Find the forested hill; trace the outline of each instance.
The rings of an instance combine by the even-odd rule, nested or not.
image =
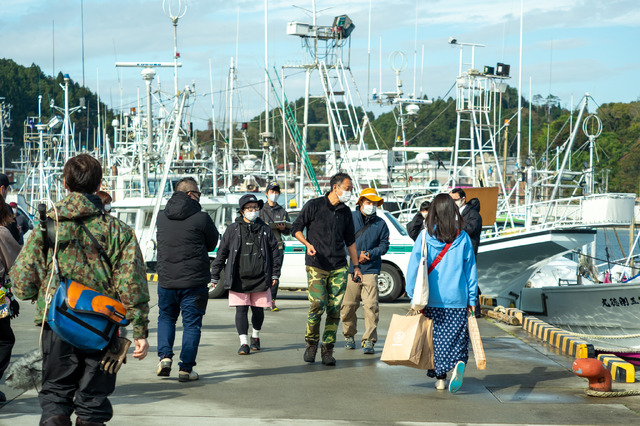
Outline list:
[[[25,120],[31,117],[38,117],[39,96],[42,96],[40,105],[42,121],[45,122],[54,115],[63,117],[65,113],[51,108],[52,103],[57,107],[64,109],[64,90],[59,86],[64,84],[64,76],[60,73],[54,78],[43,73],[39,66],[33,64],[29,67],[22,66],[9,59],[0,59],[0,98],[4,98],[5,105],[12,105],[10,112],[11,124],[5,131],[5,137],[11,137],[15,145],[6,151],[7,158],[18,158],[23,139],[24,127]],[[83,145],[91,147],[97,127],[97,96],[88,89],[70,79],[69,86],[69,102],[70,108],[81,105],[86,107],[71,115],[71,120],[75,127],[76,142],[83,141]],[[102,102],[101,109],[105,120],[105,109],[107,122],[111,122],[112,114]]]
[[[609,191],[637,193],[640,180],[640,102],[603,104],[588,113],[597,113],[603,124],[602,133],[597,141],[596,180],[601,180],[602,172],[609,170]],[[13,138],[16,145],[7,151],[8,158],[17,158],[22,142],[23,124],[26,119],[38,115],[38,96],[43,96],[41,105],[43,120],[52,116],[51,102],[60,107],[64,107],[64,92],[59,86],[65,82],[61,73],[54,78],[45,75],[38,66],[23,67],[8,59],[0,59],[0,98],[4,96],[6,104],[11,104],[11,126],[5,130],[5,135]],[[522,151],[526,153],[529,143],[529,113],[531,109],[531,144],[536,162],[552,161],[557,149],[567,140],[570,130],[570,111],[561,106],[559,99],[552,95],[547,96],[535,95],[530,110],[528,100],[522,100]],[[455,99],[433,99],[433,104],[421,106],[417,116],[407,127],[406,140],[409,146],[454,146],[456,121]],[[80,110],[71,117],[75,126],[76,140],[91,148],[97,126],[97,98],[95,94],[71,80],[69,92],[70,106],[80,106],[82,97],[87,108]],[[371,105],[367,114],[372,121],[375,136],[381,148],[391,147],[396,137],[396,121],[392,112],[379,114],[381,107]],[[509,155],[515,155],[517,132],[516,114],[517,110],[517,91],[510,86],[501,98],[502,120],[512,118],[507,135],[503,131],[499,137],[507,137]],[[581,129],[574,144],[573,170],[581,170],[589,156],[587,139]],[[326,128],[312,127],[309,136],[309,151],[328,150],[329,142]],[[264,113],[249,120],[248,139],[251,146],[259,148],[259,135],[264,125]],[[319,99],[313,99],[310,105],[310,122],[326,121],[326,107]],[[198,139],[202,144],[212,143],[211,124],[209,129],[198,131]],[[109,127],[113,114],[102,103],[103,123],[107,123],[107,132],[113,132]],[[301,122],[303,99],[297,99],[291,106]],[[278,111],[272,111],[273,129],[281,129]],[[276,146],[280,146],[281,130],[275,130]],[[278,162],[282,161],[282,150],[276,150]],[[291,161],[293,150],[287,152]],[[312,161],[318,161],[319,157],[313,157]],[[371,143],[371,134],[366,138]],[[222,134],[217,140],[225,139]],[[357,112],[361,118],[363,111]],[[374,113],[379,115],[374,121]]]

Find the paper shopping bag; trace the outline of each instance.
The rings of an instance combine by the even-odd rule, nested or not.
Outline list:
[[[432,331],[432,321],[421,315],[404,316],[395,314],[397,315],[393,315],[381,357],[381,361],[391,365],[402,365],[419,369],[428,369],[433,368],[433,345],[431,335]]]
[[[480,370],[486,369],[486,358],[482,343],[476,317],[472,314],[468,316],[468,325],[469,335],[471,342],[475,360],[477,368]]]
[[[426,235],[426,231],[423,229],[421,256],[416,276],[416,280],[412,299],[411,303],[413,308],[417,310],[423,309],[428,304],[429,294],[429,290],[428,269],[426,264],[427,260]]]

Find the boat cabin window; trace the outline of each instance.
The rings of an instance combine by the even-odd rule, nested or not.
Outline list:
[[[130,227],[135,229],[136,225],[137,212],[121,211],[117,213],[118,220],[119,219],[125,223]]]
[[[156,196],[160,183],[160,179],[149,179],[148,182],[149,189],[149,193]],[[175,181],[168,179],[165,183],[163,195],[171,195],[174,191],[175,184],[177,184],[178,180]]]
[[[147,228],[150,226],[152,217],[153,215],[153,211],[145,211],[144,214],[143,228]]]

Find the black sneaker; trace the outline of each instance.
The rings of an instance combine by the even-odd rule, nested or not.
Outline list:
[[[250,349],[249,345],[245,344],[242,344],[238,351],[238,355],[249,355],[250,353]]]
[[[258,338],[253,338],[253,336],[250,340],[250,349],[253,351],[260,351],[260,339]]]

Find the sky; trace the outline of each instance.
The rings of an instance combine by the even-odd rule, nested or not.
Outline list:
[[[350,49],[342,52],[349,62],[359,92],[364,101],[374,88],[379,92],[394,90],[395,80],[390,58],[395,51],[403,52],[407,64],[401,75],[405,92],[436,98],[445,96],[454,83],[459,67],[459,47],[448,44],[450,36],[461,42],[486,45],[476,49],[475,63],[477,68],[502,62],[510,65],[510,86],[518,87],[519,40],[521,0],[317,0],[317,25],[331,25],[335,16],[347,14],[356,26],[350,37]],[[48,75],[61,72],[96,92],[99,86],[101,100],[111,107],[127,109],[137,104],[138,93],[144,94],[145,86],[138,68],[115,68],[115,61],[173,62],[173,25],[160,0],[0,0],[0,56],[26,66],[36,63]],[[559,97],[563,106],[576,105],[585,93],[589,93],[597,105],[612,102],[631,102],[640,99],[638,80],[640,61],[636,48],[640,35],[640,8],[636,0],[524,0],[522,74],[522,93],[524,97],[552,94]],[[195,84],[195,99],[192,120],[201,130],[212,115],[212,102],[217,118],[225,114],[224,95],[231,57],[236,56],[238,90],[236,94],[234,120],[247,121],[265,109],[264,90],[264,0],[185,0],[186,12],[178,21],[178,50],[182,67],[179,71],[179,88]],[[311,22],[312,0],[268,0],[268,41],[270,70],[281,70],[282,65],[299,65],[306,61],[300,38],[286,34],[287,22]],[[293,100],[303,95],[304,79],[300,73],[290,72],[286,80],[287,98]],[[158,79],[153,84],[169,96],[173,91],[173,68],[156,69]],[[389,109],[372,104],[364,107],[377,115]],[[165,0],[175,14],[180,2]],[[465,63],[471,59],[467,48],[464,52]],[[276,107],[274,96],[270,94],[270,107]],[[83,15],[84,19],[84,68],[83,63]]]

